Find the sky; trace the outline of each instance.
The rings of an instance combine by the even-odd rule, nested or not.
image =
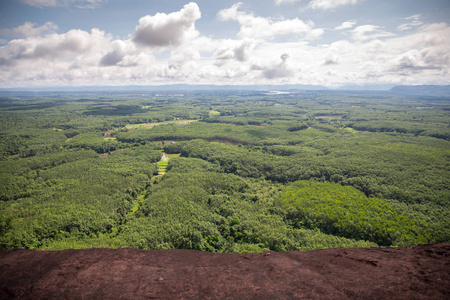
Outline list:
[[[0,88],[26,87],[143,85],[194,84],[233,85],[287,84],[335,86],[352,85],[402,84],[406,85],[433,84],[450,85],[450,0],[253,0],[229,1],[200,0],[194,1],[164,0],[0,0]]]

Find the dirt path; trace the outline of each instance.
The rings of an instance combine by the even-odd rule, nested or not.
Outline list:
[[[218,254],[186,250],[171,250],[149,251],[133,249],[93,249],[60,251],[0,250],[0,299],[214,299],[450,299],[450,243],[403,248],[369,248],[349,249],[343,248],[304,252],[245,254]]]

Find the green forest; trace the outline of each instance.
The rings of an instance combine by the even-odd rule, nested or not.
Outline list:
[[[450,242],[450,97],[402,96],[383,93],[306,91],[277,94],[258,92],[197,91],[180,93],[60,92],[0,92],[0,249],[20,248],[54,250],[89,248],[190,249],[215,252],[299,251],[339,247],[410,246],[420,244]]]

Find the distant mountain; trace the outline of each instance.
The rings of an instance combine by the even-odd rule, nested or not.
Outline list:
[[[77,93],[125,93],[158,92],[180,92],[213,91],[231,92],[235,91],[284,92],[309,91],[319,91],[329,93],[341,92],[346,93],[379,93],[377,92],[399,95],[411,96],[415,95],[422,96],[450,96],[450,85],[443,86],[437,85],[396,86],[392,84],[368,85],[361,85],[351,84],[336,88],[329,88],[319,85],[200,85],[174,84],[170,85],[140,86],[141,85],[120,86],[67,86],[43,87],[0,88],[0,92],[14,92],[37,93],[45,92],[56,93],[74,92]]]
[[[410,95],[431,96],[450,96],[450,85],[444,85],[446,86],[438,85],[418,85],[416,86],[397,86],[390,89],[389,92],[394,94],[401,95]]]
[[[393,84],[384,84],[364,85],[358,85],[353,84],[349,85],[346,85],[338,88],[337,90],[346,91],[387,91],[391,89],[397,85]]]

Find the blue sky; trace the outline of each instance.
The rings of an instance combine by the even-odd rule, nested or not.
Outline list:
[[[263,0],[223,1],[203,0],[193,1],[109,0],[1,0],[0,8],[0,87],[46,86],[121,85],[199,84],[312,84],[331,86],[351,84],[450,84],[450,0],[409,1],[365,0]]]

